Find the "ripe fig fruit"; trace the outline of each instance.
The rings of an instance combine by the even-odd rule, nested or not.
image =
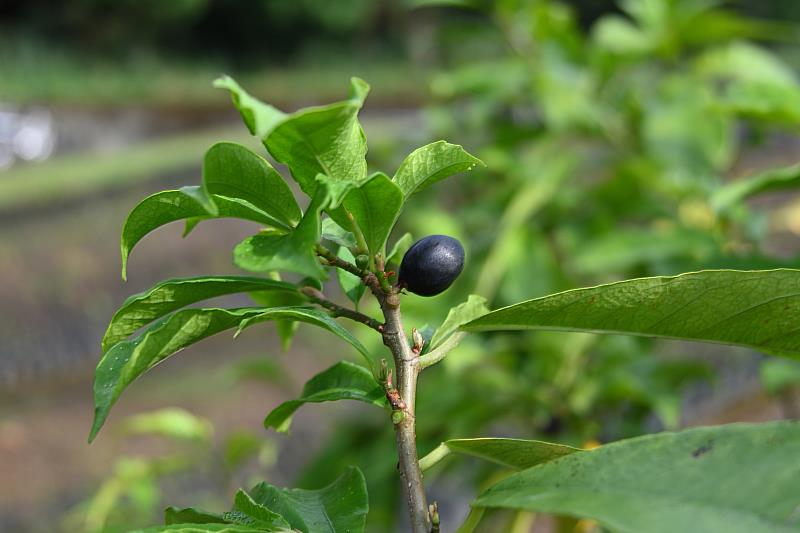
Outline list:
[[[465,255],[463,247],[457,239],[444,235],[431,235],[419,240],[410,247],[403,257],[400,267],[398,281],[400,285],[411,292],[421,296],[433,296],[441,293],[450,286],[462,271]]]

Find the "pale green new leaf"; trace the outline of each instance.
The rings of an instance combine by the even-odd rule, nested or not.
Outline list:
[[[103,354],[113,345],[129,336],[143,326],[178,309],[203,300],[228,294],[258,291],[276,291],[297,293],[296,287],[288,283],[261,278],[238,276],[219,276],[215,277],[205,277],[174,279],[163,281],[144,292],[130,296],[120,307],[111,319],[102,341]]]
[[[272,129],[263,139],[265,146],[276,160],[287,165],[292,175],[306,194],[312,197],[317,185],[317,174],[327,175],[336,184],[332,189],[332,208],[338,206],[350,188],[361,185],[367,178],[366,154],[367,150],[366,138],[357,117],[370,87],[362,80],[352,77],[350,99],[325,106],[306,108],[289,115]]]
[[[800,163],[790,166],[770,169],[750,177],[732,182],[717,190],[712,197],[712,206],[717,210],[723,210],[731,206],[735,205],[748,198],[762,193],[790,189],[797,189],[800,185]]]
[[[386,263],[387,265],[391,263],[398,265],[400,264],[404,255],[414,242],[413,236],[409,233],[405,233],[397,240],[386,257]]]
[[[363,344],[348,330],[342,326],[326,313],[317,309],[302,307],[280,307],[268,309],[262,309],[260,313],[250,315],[241,321],[236,336],[248,327],[264,321],[281,320],[290,320],[303,322],[320,327],[329,331],[347,342],[360,353],[372,369],[373,363],[369,352]]]
[[[216,194],[246,202],[265,212],[284,223],[286,228],[293,227],[298,223],[302,214],[291,190],[280,174],[263,158],[241,145],[228,142],[222,142],[214,145],[206,152],[203,165],[203,186],[207,194]]]
[[[255,308],[231,309],[197,309],[191,308],[178,311],[158,320],[139,335],[130,340],[117,343],[102,356],[95,371],[94,388],[94,420],[89,438],[90,442],[94,439],[123,390],[142,374],[174,353],[196,342],[220,332],[237,326],[242,320],[260,314],[264,310]]]
[[[286,235],[261,234],[250,237],[238,244],[234,250],[234,263],[243,269],[255,272],[286,271],[299,273],[317,279],[323,279],[326,273],[318,261],[314,250],[319,240],[321,233],[320,213],[329,203],[329,188],[323,184],[318,184],[318,190],[302,219],[296,228]]]
[[[365,285],[361,279],[353,274],[337,267],[336,272],[338,281],[342,290],[348,298],[352,301],[357,309],[360,301],[366,289]],[[338,257],[352,264],[355,262],[355,258],[348,248],[341,246],[337,253]]]
[[[457,173],[470,170],[478,164],[483,165],[482,161],[466,152],[461,146],[448,143],[444,141],[438,141],[417,149],[407,156],[394,175],[393,180],[399,187],[406,198],[415,192]]]
[[[175,190],[163,191],[150,196],[141,201],[130,213],[124,225],[120,243],[122,263],[122,278],[126,279],[127,260],[132,249],[145,235],[159,227],[171,222],[187,219],[226,218],[239,218],[281,228],[285,225],[267,213],[250,205],[235,199],[217,195],[207,198],[199,185]]]
[[[780,269],[760,271],[714,270],[683,274],[671,277],[655,277],[630,280],[589,288],[572,290],[523,302],[491,312],[461,327],[468,331],[515,330],[533,329],[623,334],[688,340],[745,346],[771,354],[799,358],[800,352],[800,270]]]
[[[452,439],[444,442],[436,449],[420,461],[420,467],[426,469],[439,461],[450,453],[455,453],[480,458],[514,470],[520,470],[532,467],[583,450],[563,445],[534,440],[528,440],[508,438],[476,438],[474,439]]]
[[[695,428],[676,433],[664,433],[620,441],[590,451],[572,454],[513,474],[482,493],[473,506],[500,507],[594,519],[609,529],[619,533],[673,533],[677,531],[715,533],[786,533],[800,531],[800,517],[797,513],[800,491],[800,424],[795,421],[758,424],[739,424],[706,428]]]
[[[157,435],[177,439],[210,443],[213,433],[213,427],[209,421],[180,408],[166,408],[154,412],[144,413],[127,418],[122,427],[123,433],[127,435]]]
[[[274,126],[285,118],[286,114],[272,106],[264,103],[253,97],[249,94],[232,78],[228,76],[223,76],[214,81],[214,87],[221,88],[229,90],[234,104],[239,111],[245,124],[248,128],[251,134],[259,138],[263,138]]]
[[[266,483],[261,483],[248,492],[251,499],[285,518],[292,527],[304,533],[363,533],[368,509],[368,500],[365,480],[359,469],[350,466],[339,478],[329,485],[319,490],[281,489]]]
[[[486,299],[484,297],[475,295],[469,295],[467,301],[451,309],[442,325],[436,331],[431,339],[428,350],[432,350],[439,346],[451,335],[457,331],[459,327],[489,312]]]
[[[294,412],[305,403],[317,403],[341,400],[355,400],[383,407],[386,403],[386,397],[383,388],[377,381],[370,371],[363,367],[346,361],[341,361],[315,376],[306,383],[299,398],[285,402],[271,411],[264,421],[264,425],[267,429],[271,427],[280,432],[288,432]]]
[[[389,177],[382,173],[376,173],[370,177],[368,181],[358,187],[351,189],[345,198],[341,208],[329,211],[331,216],[341,227],[350,227],[346,212],[351,214],[364,235],[369,250],[372,254],[383,253],[386,241],[400,214],[404,200],[403,192]]]

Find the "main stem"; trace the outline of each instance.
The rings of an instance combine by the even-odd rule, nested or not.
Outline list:
[[[415,404],[417,377],[419,372],[418,357],[411,349],[402,324],[399,306],[399,293],[384,294],[380,301],[385,320],[383,336],[384,344],[391,350],[394,359],[396,376],[396,386],[399,394],[405,405],[401,419],[394,424],[399,461],[399,469],[410,515],[412,533],[431,533],[431,525],[421,472],[418,462],[415,427]]]

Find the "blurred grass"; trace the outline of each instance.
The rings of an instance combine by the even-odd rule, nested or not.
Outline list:
[[[0,212],[12,210],[16,211],[45,205],[51,202],[65,202],[85,195],[121,188],[147,178],[154,178],[171,172],[180,171],[199,165],[206,150],[213,144],[223,139],[255,146],[255,142],[242,127],[229,128],[217,128],[200,132],[160,138],[112,151],[75,154],[60,156],[41,163],[18,166],[0,174]]]

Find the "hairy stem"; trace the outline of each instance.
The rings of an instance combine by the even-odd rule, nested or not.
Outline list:
[[[399,296],[396,292],[382,295],[379,299],[385,319],[383,338],[384,343],[391,351],[394,357],[396,376],[396,388],[404,404],[403,415],[393,419],[394,423],[398,453],[400,474],[410,514],[411,524],[413,533],[431,533],[431,525],[421,472],[418,461],[416,444],[415,421],[415,408],[416,386],[419,369],[417,354],[413,353],[403,328],[399,306]]]

